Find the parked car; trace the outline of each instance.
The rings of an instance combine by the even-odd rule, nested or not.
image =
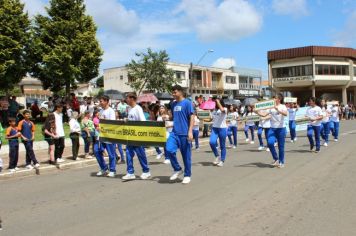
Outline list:
[[[44,111],[48,111],[48,101],[43,101],[45,102],[42,102],[40,106],[40,110]]]

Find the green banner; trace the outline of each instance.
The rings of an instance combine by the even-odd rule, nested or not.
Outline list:
[[[199,119],[209,119],[211,118],[210,111],[197,111],[197,115]]]
[[[261,110],[270,109],[275,107],[275,101],[273,100],[269,100],[267,101],[259,102],[255,104],[255,109],[256,111]]]

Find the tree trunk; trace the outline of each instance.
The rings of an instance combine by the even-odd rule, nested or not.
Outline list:
[[[69,98],[70,96],[70,87],[71,89],[70,84],[71,86],[70,80],[68,77],[66,80],[66,90],[65,88],[66,94],[66,98]]]

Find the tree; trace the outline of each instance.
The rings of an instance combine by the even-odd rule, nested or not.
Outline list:
[[[148,48],[146,53],[136,53],[136,56],[140,59],[137,61],[132,59],[130,63],[125,66],[128,68],[128,74],[131,82],[127,83],[131,88],[139,94],[145,89],[158,92],[163,92],[170,91],[173,85],[180,82],[180,79],[175,78],[173,69],[167,69],[167,64],[169,60],[169,57],[165,50],[163,51],[155,52]]]
[[[102,51],[96,37],[97,28],[91,16],[85,15],[85,9],[84,0],[51,0],[48,8],[46,8],[48,16],[37,15],[35,18],[35,24],[33,32],[33,38],[31,46],[31,52],[33,63],[32,74],[41,80],[45,89],[50,89],[54,92],[58,92],[65,87],[66,95],[69,95],[71,87],[74,87],[78,82],[83,83],[88,82],[97,76],[101,60]]]
[[[101,88],[104,87],[104,78],[105,77],[101,76],[96,80],[96,86]]]
[[[19,83],[29,70],[27,56],[30,37],[30,22],[27,14],[23,12],[24,4],[21,4],[19,0],[0,0],[0,90],[7,92],[12,89]]]

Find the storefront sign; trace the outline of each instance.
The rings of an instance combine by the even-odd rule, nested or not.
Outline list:
[[[273,100],[269,100],[267,101],[259,102],[255,104],[255,109],[256,111],[261,110],[270,109],[275,107],[275,101]]]
[[[259,91],[257,90],[238,90],[240,95],[251,96],[257,96],[259,95]]]
[[[304,76],[300,77],[292,77],[278,78],[274,78],[274,82],[281,82],[296,81],[310,81],[312,80],[312,76]]]

